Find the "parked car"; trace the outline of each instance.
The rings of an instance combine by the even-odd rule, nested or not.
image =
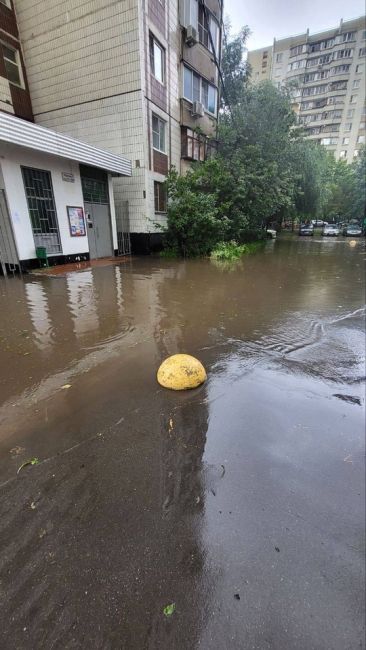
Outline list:
[[[275,229],[269,228],[266,231],[266,235],[268,239],[275,239],[277,235],[277,231]]]
[[[355,237],[362,236],[362,229],[360,225],[358,224],[348,224],[346,227],[345,231],[345,235],[348,236],[353,236]]]
[[[299,236],[313,236],[314,232],[314,228],[312,224],[300,224],[299,232]]]
[[[317,228],[322,227],[329,224],[328,223],[328,222],[321,220],[312,220],[311,222],[314,227]]]
[[[340,234],[340,230],[337,224],[328,224],[323,227],[322,234],[324,236],[337,236]]]

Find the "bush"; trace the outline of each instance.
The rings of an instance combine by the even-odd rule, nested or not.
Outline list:
[[[233,261],[239,259],[242,255],[251,253],[255,252],[263,246],[264,242],[256,242],[245,244],[239,244],[234,241],[229,242],[219,242],[211,253],[211,258],[217,260]]]
[[[169,201],[168,206],[167,227],[165,233],[165,243],[167,248],[175,250],[184,257],[204,256],[209,254],[218,241],[223,238],[225,229],[225,222],[219,218],[219,214],[214,195],[196,189],[192,172],[188,172],[185,176],[179,176],[173,169],[169,174],[167,182]]]

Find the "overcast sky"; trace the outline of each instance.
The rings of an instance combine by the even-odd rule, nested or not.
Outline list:
[[[309,28],[312,33],[337,26],[341,18],[345,20],[358,17],[365,13],[365,0],[309,0],[224,0],[224,14],[230,17],[233,33],[239,30],[241,26],[247,24],[253,33],[248,41],[248,49],[254,49],[271,45],[274,37],[280,38],[305,32]]]

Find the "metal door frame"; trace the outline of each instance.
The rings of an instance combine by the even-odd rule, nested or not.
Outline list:
[[[6,267],[8,264],[9,271],[14,274],[17,268],[21,274],[21,268],[18,251],[11,218],[7,200],[6,193],[4,188],[0,188],[0,194],[3,200],[5,208],[4,220],[7,232],[3,233],[0,220],[0,266],[2,269],[4,277],[7,276],[8,271]],[[3,250],[1,246],[2,241],[6,242],[6,238],[8,240],[9,254],[6,254],[6,244]],[[6,257],[13,258],[12,261],[7,261],[3,258]],[[14,250],[15,258],[11,251],[11,247]]]
[[[98,206],[103,205],[108,207],[108,228],[109,236],[111,247],[111,251],[110,256],[114,257],[114,249],[113,234],[111,216],[111,211],[110,196],[108,179],[107,177],[106,185],[108,201],[104,202],[100,201],[98,202],[85,199],[84,193],[83,191],[84,209],[84,213],[86,213],[85,204],[89,204],[92,208],[94,205]],[[95,179],[84,176],[80,178],[82,183],[83,178],[88,180],[97,181],[100,179]],[[89,239],[88,237],[89,255],[90,257],[90,250]],[[95,258],[89,258],[92,259],[104,259],[101,257],[97,257]],[[87,219],[86,224],[88,228]],[[83,182],[82,187],[83,189]]]

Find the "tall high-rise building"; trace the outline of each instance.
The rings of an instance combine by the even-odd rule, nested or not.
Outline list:
[[[315,34],[306,33],[274,41],[272,46],[255,50],[248,53],[248,61],[252,69],[252,82],[257,83],[263,80],[270,80],[278,87],[291,81],[294,86],[292,93],[294,109],[299,117],[299,123],[303,125],[306,136],[333,151],[336,157],[352,162],[361,146],[365,144],[366,132],[365,79],[366,55],[366,33],[365,16],[357,19],[345,22],[341,21],[339,27]]]
[[[156,224],[164,224],[167,204],[164,182],[171,165],[183,173],[192,160],[203,160],[210,155],[215,146],[218,106],[219,65],[221,49],[222,0],[101,0],[70,2],[27,0],[0,0],[0,4],[14,4],[19,31],[19,44],[13,44],[18,58],[24,57],[35,122],[116,154],[124,153],[132,162],[132,176],[113,180],[117,218],[128,209],[132,248],[137,252],[149,250],[158,236]]]

